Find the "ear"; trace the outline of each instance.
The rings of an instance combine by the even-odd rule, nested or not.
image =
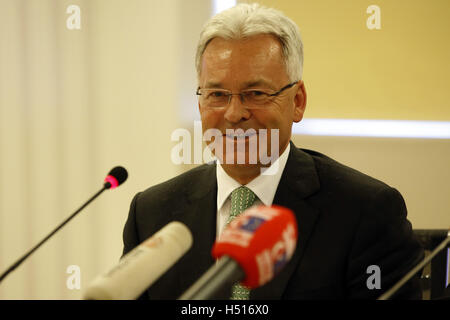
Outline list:
[[[305,89],[304,82],[300,79],[298,86],[298,88],[296,94],[294,98],[294,114],[293,121],[296,122],[300,122],[302,119],[305,111],[307,99],[306,91]]]

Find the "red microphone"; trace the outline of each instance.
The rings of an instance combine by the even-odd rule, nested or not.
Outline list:
[[[291,210],[283,207],[274,205],[270,207],[264,206],[253,207],[245,211],[230,223],[213,246],[212,256],[218,260],[217,264],[212,267],[181,296],[179,300],[229,299],[231,295],[231,289],[234,283],[239,282],[252,289],[263,285],[270,281],[290,260],[295,250],[298,232],[295,216]]]

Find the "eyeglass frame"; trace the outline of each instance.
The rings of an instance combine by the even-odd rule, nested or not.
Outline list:
[[[300,80],[298,80],[296,81],[291,83],[283,87],[279,90],[276,92],[272,94],[268,94],[268,97],[278,96],[280,94],[284,91],[292,87],[296,84],[300,82]],[[220,89],[224,91],[228,91],[231,92],[227,94],[228,98],[228,101],[226,105],[220,107],[225,107],[229,105],[231,101],[231,97],[234,95],[239,95],[240,97],[241,102],[244,103],[243,93],[241,92],[237,93],[233,93],[229,90],[224,89]],[[202,95],[199,91],[199,90],[204,89],[208,89],[210,90],[215,88],[204,88],[198,87],[196,93],[197,96],[201,96]],[[219,107],[214,107],[217,108],[221,108]],[[251,90],[250,88],[249,91]]]

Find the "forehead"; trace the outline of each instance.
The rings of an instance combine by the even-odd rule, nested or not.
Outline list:
[[[200,84],[211,83],[223,84],[223,86],[238,85],[243,83],[260,82],[263,80],[271,83],[274,87],[278,85],[278,82],[284,83],[288,79],[283,59],[282,47],[278,39],[271,35],[259,35],[237,40],[229,40],[221,38],[214,38],[207,46],[203,54],[202,58],[200,78]]]

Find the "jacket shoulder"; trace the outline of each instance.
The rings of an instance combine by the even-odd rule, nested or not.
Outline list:
[[[350,167],[319,152],[307,149],[298,149],[309,155],[313,160],[320,181],[321,187],[337,187],[347,189],[349,189],[354,192],[361,191],[371,191],[391,188],[389,185],[382,181],[358,170]]]
[[[211,176],[215,174],[215,164],[203,164],[166,181],[150,187],[140,193],[138,198],[151,202],[155,201],[158,203],[162,203],[173,200],[174,195],[183,194],[190,191],[202,182],[211,180]]]

